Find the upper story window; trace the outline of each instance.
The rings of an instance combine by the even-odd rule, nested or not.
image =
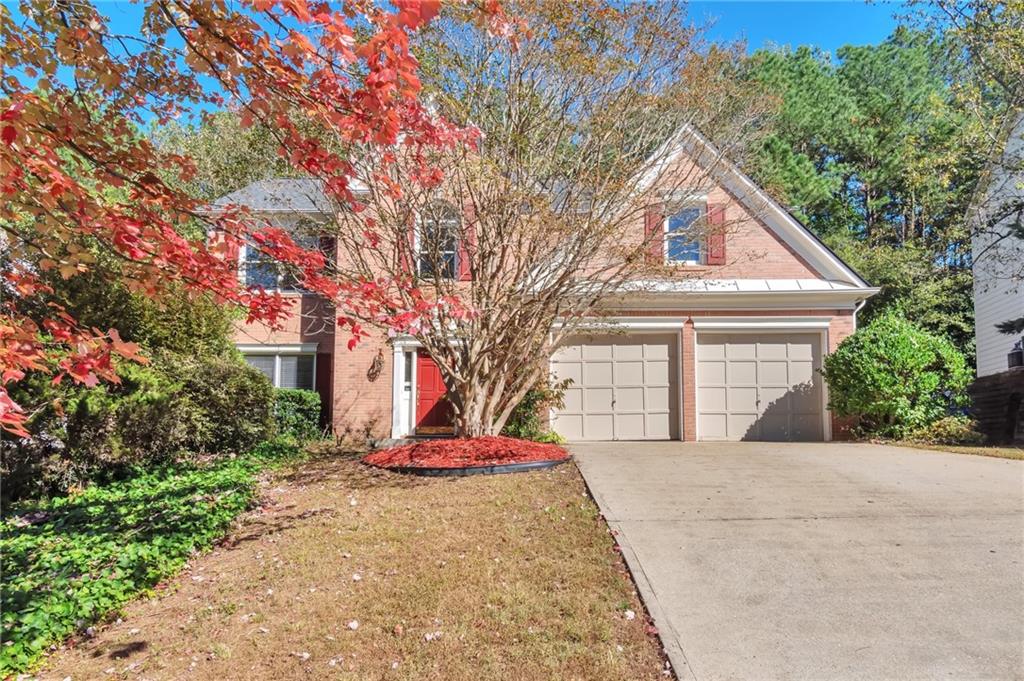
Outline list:
[[[300,272],[264,254],[257,249],[244,245],[240,252],[241,266],[240,275],[246,286],[289,292],[302,290],[299,284]],[[318,227],[309,220],[301,220],[295,225],[292,237],[296,244],[307,250],[325,250],[325,239],[320,236]],[[333,253],[325,252],[329,261],[333,261]]]
[[[459,239],[461,220],[458,210],[447,204],[437,204],[430,207],[421,214],[416,237],[417,257],[417,271],[420,276],[454,279],[458,275]]]
[[[703,245],[703,241],[697,231],[704,216],[704,208],[699,206],[688,206],[665,218],[665,253],[667,262],[677,264],[699,264],[703,262],[705,249]]]

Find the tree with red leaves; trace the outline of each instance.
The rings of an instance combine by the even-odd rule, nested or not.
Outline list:
[[[191,158],[163,152],[142,132],[148,123],[163,124],[194,112],[231,107],[240,113],[244,126],[258,122],[272,129],[281,153],[297,170],[323,179],[327,192],[340,203],[352,206],[346,145],[402,146],[414,152],[465,141],[471,133],[438,119],[419,103],[418,63],[409,47],[410,35],[439,12],[440,0],[346,0],[339,5],[303,0],[138,0],[142,24],[133,32],[118,31],[90,0],[22,0],[17,7],[0,6],[3,76],[0,80],[0,258],[3,264],[0,313],[0,428],[25,436],[25,411],[11,400],[6,387],[32,370],[52,373],[54,382],[69,379],[87,385],[116,380],[119,359],[145,361],[136,345],[122,341],[116,329],[89,328],[79,324],[42,281],[39,274],[56,270],[65,279],[90,270],[97,249],[120,260],[119,277],[129,289],[157,300],[170,295],[206,296],[247,309],[249,319],[276,325],[290,310],[280,294],[242,285],[237,275],[236,253],[243,244],[296,270],[304,287],[335,301],[340,311],[359,310],[346,318],[376,317],[386,324],[405,325],[411,316],[429,313],[429,304],[384,319],[376,310],[394,310],[377,281],[340,281],[324,272],[324,256],[299,247],[285,231],[266,227],[239,208],[211,214],[181,187],[195,169]],[[509,26],[496,1],[477,2],[476,18],[502,34]],[[46,313],[32,316],[23,312],[36,299]],[[353,321],[350,325],[354,341],[362,331]]]

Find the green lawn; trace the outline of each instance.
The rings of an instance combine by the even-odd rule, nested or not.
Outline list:
[[[39,503],[17,504],[6,510],[0,526],[0,554],[3,645],[0,649],[0,677],[30,668],[49,647],[102,618],[179,570],[194,554],[223,536],[233,519],[253,503],[258,472],[272,462],[297,455],[297,447],[266,443],[251,454],[206,465],[169,467],[110,485],[90,487],[76,494]]]

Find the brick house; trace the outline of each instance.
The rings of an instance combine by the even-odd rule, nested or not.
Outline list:
[[[819,373],[823,357],[856,329],[856,312],[876,291],[699,134],[690,129],[674,137],[667,159],[669,170],[713,157],[705,183],[668,211],[655,205],[636,228],[656,242],[656,256],[687,276],[634,281],[606,312],[616,328],[581,332],[562,345],[551,358],[552,375],[572,379],[563,409],[551,413],[551,426],[570,440],[830,440],[839,428],[827,410],[827,387]],[[240,273],[249,283],[278,288],[296,299],[299,311],[283,330],[272,331],[258,325],[238,326],[234,338],[245,358],[279,386],[316,389],[327,406],[325,416],[337,435],[364,438],[402,437],[444,429],[443,410],[437,408],[445,390],[436,366],[412,338],[389,338],[380,333],[349,352],[345,335],[336,333],[332,309],[321,299],[295,290],[242,251]],[[214,206],[243,205],[285,226],[330,217],[330,205],[313,180],[276,180],[260,181],[217,200]],[[683,233],[694,220],[731,224],[728,234],[713,234],[700,243]],[[451,271],[458,272],[458,249],[453,249]]]

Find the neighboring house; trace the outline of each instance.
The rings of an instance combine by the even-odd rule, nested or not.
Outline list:
[[[716,187],[704,189],[672,216],[650,211],[642,228],[657,237],[657,257],[686,269],[687,277],[633,282],[609,311],[616,327],[570,338],[551,358],[552,374],[572,380],[563,408],[552,413],[551,426],[570,440],[829,440],[838,429],[827,409],[827,389],[819,372],[823,357],[855,330],[857,309],[876,291],[731,163],[718,162],[712,172]],[[280,386],[312,388],[323,396],[328,418],[337,435],[376,438],[432,433],[445,429],[444,390],[437,367],[412,338],[387,339],[382,333],[348,351],[346,335],[335,332],[332,309],[317,297],[289,290],[287,281],[277,285],[297,298],[301,312],[280,332],[256,326],[239,327],[235,339],[246,358]],[[275,180],[256,183],[220,199],[216,205],[242,204],[285,224],[331,219],[329,203],[309,180]],[[727,237],[701,244],[673,233],[700,217],[733,225]],[[694,132],[674,149],[675,163],[716,152]],[[258,262],[249,262],[240,270],[250,283],[267,285],[267,275]],[[458,263],[459,244],[452,244],[452,276],[463,276]]]
[[[1013,225],[1022,218],[1018,212],[989,224],[1015,202],[1024,201],[1024,115],[1019,115],[1006,126],[1006,142],[1000,159],[992,163],[981,184],[972,207],[973,232],[975,330],[977,351],[977,379],[972,387],[973,413],[983,431],[993,443],[1024,439],[1024,335],[1000,333],[997,324],[1024,317],[1024,239]]]

